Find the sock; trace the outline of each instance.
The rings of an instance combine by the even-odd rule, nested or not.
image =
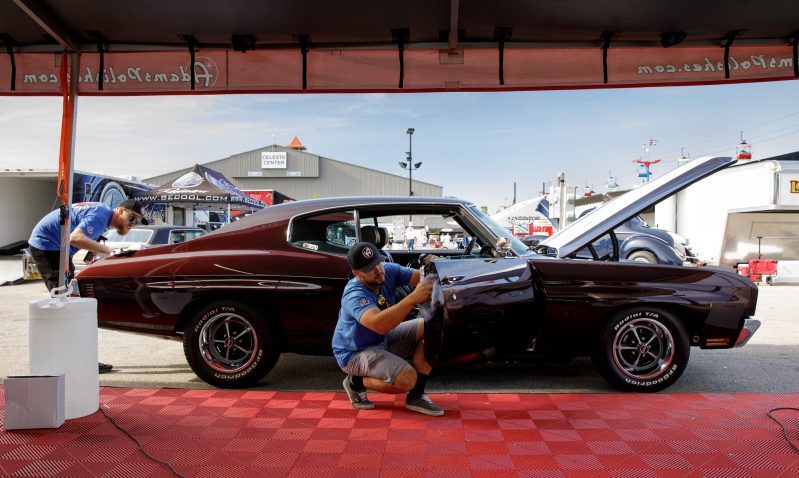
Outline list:
[[[363,381],[363,377],[357,376],[350,376],[350,382],[352,386],[352,389],[356,391],[357,392],[361,392],[365,391],[365,387]]]
[[[412,389],[408,392],[406,400],[410,401],[418,399],[423,395],[427,380],[429,376],[425,374],[417,373],[417,379],[416,383]]]

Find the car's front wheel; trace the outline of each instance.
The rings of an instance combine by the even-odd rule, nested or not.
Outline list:
[[[222,388],[242,388],[254,385],[273,368],[279,356],[279,350],[266,320],[249,307],[233,302],[217,302],[201,308],[188,323],[184,333],[184,353],[191,368],[197,376],[209,384]]]
[[[641,307],[618,314],[604,326],[600,335],[593,359],[597,370],[617,388],[627,391],[652,392],[664,389],[671,385],[681,376],[687,365],[690,352],[690,346],[685,328],[672,314],[654,307]]]

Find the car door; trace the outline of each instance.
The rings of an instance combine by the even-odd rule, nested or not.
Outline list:
[[[535,274],[525,258],[517,257],[501,258],[471,258],[459,260],[441,260],[434,263],[442,288],[445,312],[440,361],[446,361],[476,353],[494,349],[500,352],[511,352],[526,349],[531,343],[537,324],[537,316],[535,298]]]

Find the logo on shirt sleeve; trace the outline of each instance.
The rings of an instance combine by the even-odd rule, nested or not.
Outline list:
[[[91,235],[92,233],[93,235],[94,230],[93,226],[88,226],[87,229],[87,233]]]
[[[364,298],[361,298],[360,303],[361,306],[364,306],[368,304],[368,299]]]

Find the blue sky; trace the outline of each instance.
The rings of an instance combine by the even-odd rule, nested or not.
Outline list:
[[[227,95],[164,97],[81,97],[79,101],[78,131],[75,168],[115,175],[152,176],[272,144],[288,144],[296,134],[312,153],[408,177],[398,164],[408,149],[407,127],[413,127],[413,161],[424,163],[413,178],[443,186],[445,195],[463,197],[492,210],[511,201],[516,181],[518,201],[538,195],[544,181],[553,181],[558,172],[564,172],[570,186],[591,185],[601,193],[610,170],[624,188],[638,183],[634,158],[663,159],[666,164],[653,167],[654,175],[672,168],[682,149],[693,158],[708,154],[734,155],[741,129],[758,159],[799,150],[799,81],[780,82],[686,87],[523,92],[337,95]],[[60,119],[60,98],[0,97],[0,168],[56,169]],[[646,153],[641,146],[655,138],[658,144]]]

